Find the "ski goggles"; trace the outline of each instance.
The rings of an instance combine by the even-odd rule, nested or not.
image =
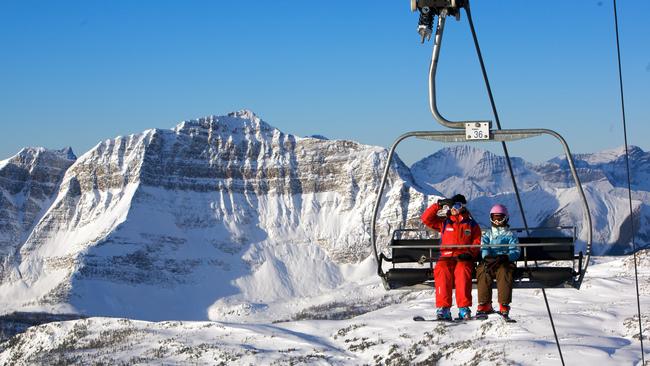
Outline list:
[[[466,206],[464,204],[460,202],[456,202],[452,205],[451,209],[454,209],[459,211]]]

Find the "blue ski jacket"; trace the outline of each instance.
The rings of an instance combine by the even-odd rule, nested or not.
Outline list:
[[[489,256],[494,257],[501,255],[507,255],[510,261],[516,261],[520,255],[520,249],[517,245],[519,242],[517,236],[508,229],[504,227],[493,227],[488,231],[484,232],[481,239],[481,257],[484,258]],[[489,244],[511,244],[507,246],[490,247]]]

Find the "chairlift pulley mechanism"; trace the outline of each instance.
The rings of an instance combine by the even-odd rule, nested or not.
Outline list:
[[[452,16],[456,18],[456,20],[460,20],[460,9],[465,6],[465,0],[411,0],[411,11],[417,11],[420,13],[417,30],[421,37],[421,43],[430,40],[433,30],[433,23],[434,17],[442,14]]]

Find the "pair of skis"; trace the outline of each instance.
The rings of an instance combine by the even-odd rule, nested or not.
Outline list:
[[[434,321],[441,322],[458,323],[469,320],[487,320],[489,314],[496,314],[500,316],[506,323],[516,323],[517,321],[511,318],[507,315],[499,312],[494,312],[490,313],[480,313],[473,317],[468,319],[462,318],[451,319],[441,318],[425,318],[421,316],[414,316],[413,319],[415,321]]]

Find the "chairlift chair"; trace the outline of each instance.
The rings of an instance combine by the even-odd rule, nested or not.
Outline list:
[[[429,75],[429,102],[432,115],[442,125],[453,130],[439,131],[416,131],[404,133],[396,139],[389,151],[381,183],[378,189],[372,217],[371,236],[373,251],[378,266],[377,271],[387,289],[423,289],[434,287],[433,268],[440,254],[439,238],[431,237],[430,232],[415,228],[402,228],[393,231],[388,246],[391,252],[390,258],[377,250],[377,218],[394,153],[400,143],[410,138],[415,138],[448,143],[510,142],[545,135],[553,137],[561,144],[570,170],[581,199],[587,230],[586,252],[576,252],[576,229],[572,226],[514,229],[519,237],[521,252],[515,273],[514,288],[536,288],[565,287],[579,289],[588,267],[592,244],[592,224],[587,201],[579,179],[569,147],[563,137],[557,132],[547,129],[492,129],[491,121],[449,121],[440,114],[436,106],[435,77],[446,17],[452,15],[459,19],[464,0],[411,0],[411,10],[420,10],[420,22],[418,30],[423,41],[431,35],[433,17],[438,16]],[[385,271],[382,265],[387,261],[393,266]]]

